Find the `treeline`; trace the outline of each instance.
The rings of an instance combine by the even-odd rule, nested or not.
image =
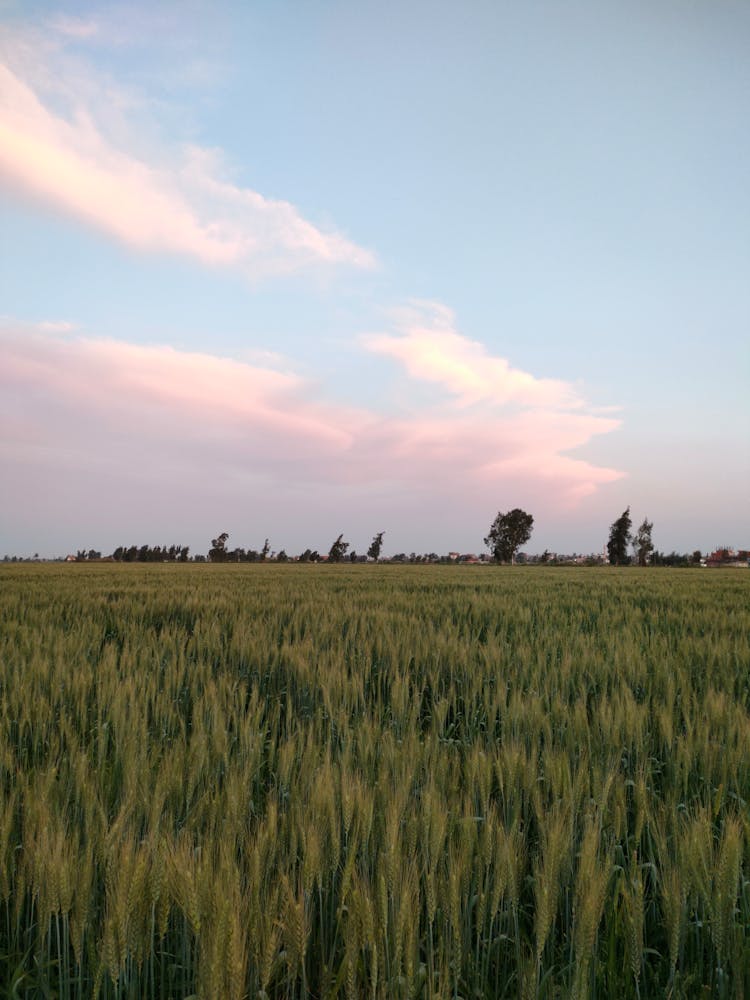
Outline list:
[[[133,545],[128,547],[119,546],[113,551],[111,559],[118,562],[189,562],[189,546],[174,545],[166,546]]]
[[[66,557],[65,561],[148,563],[238,563],[277,562],[328,563],[383,561],[391,563],[465,563],[514,562],[527,565],[540,564],[555,566],[577,565],[656,566],[669,567],[732,566],[750,564],[750,552],[723,547],[704,555],[697,549],[688,553],[658,551],[651,541],[653,523],[645,519],[634,536],[631,532],[630,507],[611,526],[606,551],[587,555],[554,553],[545,549],[540,555],[517,551],[530,536],[533,517],[518,509],[505,514],[499,512],[484,543],[492,549],[490,554],[480,554],[452,552],[440,555],[434,551],[422,554],[399,552],[382,559],[384,531],[376,533],[365,553],[357,553],[339,533],[326,554],[308,547],[296,555],[288,555],[285,550],[272,551],[268,537],[260,549],[228,546],[229,534],[224,531],[212,540],[207,554],[190,555],[190,547],[178,544],[118,546],[111,554],[103,556],[101,551],[80,549],[74,554]],[[36,552],[32,558],[4,555],[2,562],[21,562],[42,561]],[[633,555],[627,550],[632,546]]]
[[[304,563],[341,562],[362,563],[375,561],[373,557],[353,551],[338,559],[309,548],[296,555],[289,555],[284,549],[264,554],[262,550],[238,548],[228,549],[218,557],[201,554],[190,555],[188,546],[134,546],[120,546],[110,555],[104,555],[98,550],[78,550],[76,554],[67,557],[67,561],[84,562],[169,563],[204,563],[213,562],[256,563],[263,562],[286,563],[295,562]],[[441,554],[435,553],[398,552],[377,561],[394,564],[488,564],[493,561],[490,556],[458,553]],[[540,554],[519,553],[516,559],[518,565],[541,565],[562,567],[574,565],[597,566],[607,565],[607,560],[600,554],[582,555],[578,554],[562,555],[545,551]],[[691,553],[664,553],[657,550],[651,556],[648,565],[665,567],[694,568],[706,565],[706,558],[697,550]],[[52,560],[42,559],[37,555],[30,557],[5,554],[0,561],[10,563],[50,561],[57,562],[66,561],[62,556]],[[708,565],[729,565],[734,561],[731,555],[722,560],[709,557]],[[628,559],[623,565],[637,565],[637,561]],[[747,562],[748,554],[743,551],[738,555]]]
[[[656,550],[651,554],[650,564],[654,566],[688,567],[695,566],[701,567],[702,554],[700,550],[696,550],[690,554],[673,551],[667,554]]]

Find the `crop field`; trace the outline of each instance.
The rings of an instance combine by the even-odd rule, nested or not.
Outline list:
[[[750,571],[257,565],[151,566],[98,564],[0,567],[0,997],[87,998],[473,998],[750,997]]]

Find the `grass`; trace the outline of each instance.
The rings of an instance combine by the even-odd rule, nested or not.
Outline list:
[[[55,565],[2,567],[0,571],[0,985],[5,995],[80,998],[255,997],[743,997],[750,988],[750,573],[705,571],[449,567]]]

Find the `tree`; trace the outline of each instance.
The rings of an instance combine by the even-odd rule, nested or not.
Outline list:
[[[349,547],[349,543],[343,541],[343,534],[340,534],[334,542],[329,550],[328,559],[329,562],[341,562],[344,558]]]
[[[534,520],[533,516],[516,507],[507,513],[498,512],[488,534],[484,539],[484,543],[491,550],[493,557],[497,562],[506,561],[513,563],[516,553],[521,545],[525,544],[531,536]]]
[[[377,562],[379,558],[382,548],[384,532],[380,532],[375,535],[367,552],[367,556]]]
[[[222,532],[218,537],[212,540],[211,547],[208,554],[210,561],[215,562],[222,562],[227,560],[228,554],[226,548],[226,544],[229,537],[228,533]]]
[[[653,527],[653,523],[644,518],[632,540],[633,549],[638,562],[639,566],[645,566],[649,563],[649,558],[654,551],[654,547],[651,536]]]
[[[270,546],[268,538],[266,538],[262,549],[260,555],[260,561],[265,561],[269,555],[270,551]]]
[[[627,547],[631,536],[630,531],[632,524],[629,506],[611,526],[607,548],[610,565],[626,565],[630,562],[627,553]]]

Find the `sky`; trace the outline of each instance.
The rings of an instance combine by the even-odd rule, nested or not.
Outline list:
[[[86,547],[110,553],[118,544],[183,544],[202,554],[222,530],[233,547],[326,551],[339,532],[361,553],[384,530],[384,552],[480,552],[495,514],[521,506],[536,519],[527,551],[601,552],[611,524],[629,505],[635,526],[648,517],[659,551],[750,547],[750,5],[740,0],[535,0],[353,0],[79,3],[0,0],[0,553],[54,557]]]

